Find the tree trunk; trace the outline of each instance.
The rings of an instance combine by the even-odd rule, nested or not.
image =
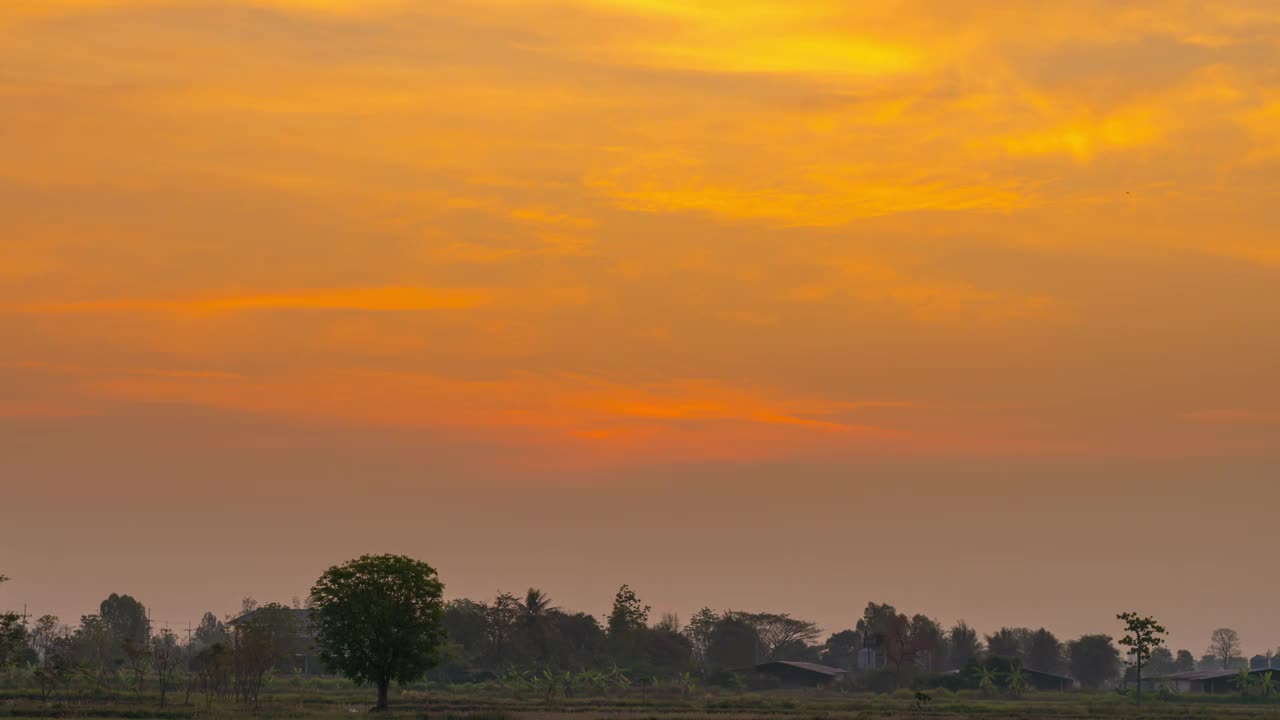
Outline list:
[[[388,698],[389,680],[378,680],[378,698],[375,710],[380,711],[385,711],[388,707]]]
[[[1140,659],[1137,665],[1137,682],[1136,703],[1138,707],[1141,707],[1142,701],[1142,665]]]

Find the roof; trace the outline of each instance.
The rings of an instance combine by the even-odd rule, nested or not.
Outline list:
[[[1020,669],[1022,672],[1056,679],[1058,680],[1074,682],[1074,678],[1066,675],[1039,670],[1028,667],[1024,667]]]
[[[1214,670],[1203,670],[1189,671],[1145,678],[1143,680],[1210,680],[1230,678],[1239,676],[1241,670],[1229,670],[1218,669]],[[1249,670],[1249,674],[1272,672],[1276,670],[1271,668],[1254,668]]]
[[[847,671],[842,669],[809,662],[787,661],[772,661],[755,665],[754,669],[758,671],[784,666],[833,677],[847,674]]]
[[[298,627],[303,628],[309,626],[310,620],[310,611],[305,608],[269,608],[273,610],[286,610],[293,616],[294,620],[298,623]],[[238,616],[228,621],[226,623],[233,626],[251,619],[260,612],[267,609],[260,607]]]

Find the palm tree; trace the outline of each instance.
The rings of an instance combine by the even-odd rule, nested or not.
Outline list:
[[[540,589],[529,588],[523,601],[519,607],[527,625],[537,625],[550,613],[559,609],[551,605],[551,598]]]

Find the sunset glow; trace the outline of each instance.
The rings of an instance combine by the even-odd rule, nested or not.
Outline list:
[[[1280,4],[1263,0],[1018,2],[679,0],[5,0],[0,9],[0,483],[35,510],[0,533],[3,547],[40,534],[59,509],[86,515],[141,553],[141,521],[144,506],[171,514],[250,501],[302,514],[286,498],[310,483],[329,483],[308,512],[342,514],[388,543],[429,541],[389,531],[356,494],[406,492],[389,517],[433,507],[439,524],[502,543],[541,524],[453,511],[455,493],[516,492],[525,506],[557,505],[548,526],[594,533],[570,509],[621,505],[624,491],[661,486],[690,501],[718,532],[806,532],[803,514],[857,506],[875,528],[897,524],[868,509],[896,504],[871,493],[917,483],[915,542],[932,547],[961,536],[974,515],[1024,512],[1038,500],[1088,493],[1165,501],[1173,518],[1138,522],[1148,540],[1172,523],[1225,551],[1280,495]],[[765,521],[771,503],[759,496],[722,515],[711,500],[746,466],[752,487],[799,482],[791,520]],[[1191,489],[1203,481],[1250,498],[1227,528],[1184,515],[1223,502]],[[498,560],[470,575],[439,559],[444,577],[483,592],[522,564]],[[307,538],[302,519],[264,520],[249,533]],[[902,603],[929,594],[922,579],[888,583]],[[650,595],[687,613],[684,580]],[[1074,600],[1032,603],[1083,624]],[[866,603],[860,595],[812,610],[831,617]],[[941,468],[956,467],[974,493],[944,505],[958,483]],[[44,574],[42,598],[82,582]],[[316,541],[317,557],[346,552],[350,539]],[[1101,536],[1072,546],[1092,558],[1106,553]],[[1104,514],[1096,523],[1123,534],[1129,518]],[[976,594],[956,598],[955,615],[983,606]],[[587,606],[585,583],[554,593]],[[348,467],[353,485],[317,477]]]

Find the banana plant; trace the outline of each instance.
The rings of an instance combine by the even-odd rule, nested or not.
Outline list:
[[[978,688],[985,696],[989,696],[995,693],[996,689],[996,674],[991,668],[984,666],[980,666],[977,670],[979,680],[978,684]]]
[[[683,697],[688,698],[693,694],[697,687],[697,682],[695,677],[692,672],[687,671],[678,677]]]
[[[1009,672],[1005,674],[1006,680],[1006,686],[1010,695],[1014,698],[1019,698],[1026,689],[1028,684],[1023,674],[1020,663],[1013,663]]]
[[[615,664],[607,675],[607,679],[610,685],[620,690],[624,690],[631,687],[632,683],[630,678],[620,667]]]
[[[540,677],[538,683],[544,694],[546,702],[551,703],[555,698],[558,690],[562,681],[562,677],[553,672],[548,668],[545,667]]]
[[[1241,697],[1247,697],[1255,683],[1249,669],[1245,668],[1240,670],[1232,680],[1233,683],[1241,693]]]
[[[1274,671],[1269,670],[1256,679],[1257,686],[1262,696],[1269,699],[1280,695],[1280,684],[1277,680],[1273,679]]]

